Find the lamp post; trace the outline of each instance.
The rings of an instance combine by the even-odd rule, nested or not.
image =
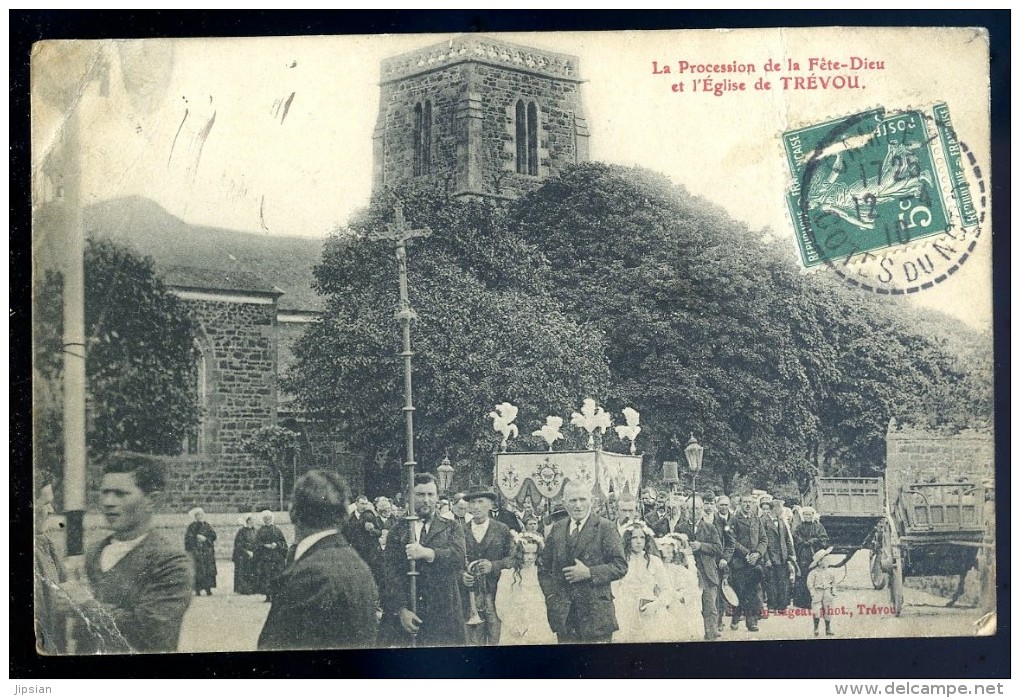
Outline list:
[[[703,461],[704,449],[697,441],[692,433],[684,452],[689,468],[692,473],[692,486],[691,505],[692,527],[695,523],[694,514],[694,503],[696,495],[696,480],[698,472],[701,470]]]
[[[447,495],[451,486],[454,473],[454,469],[447,454],[437,469],[437,479],[440,492],[444,495]]]

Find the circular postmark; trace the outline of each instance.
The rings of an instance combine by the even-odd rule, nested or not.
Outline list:
[[[883,109],[876,109],[784,134],[784,139],[798,185],[788,195],[804,266],[825,264],[848,284],[877,294],[892,295],[912,294],[937,285],[956,272],[973,253],[985,224],[987,195],[986,184],[973,152],[955,135],[947,107],[942,103],[930,109],[888,113]]]

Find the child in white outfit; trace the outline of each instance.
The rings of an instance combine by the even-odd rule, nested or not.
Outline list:
[[[829,559],[827,554],[819,557],[812,565],[807,577],[806,581],[811,597],[814,634],[817,638],[819,634],[819,620],[824,619],[826,636],[831,636],[835,635],[831,627],[831,612],[835,602],[836,590],[835,570],[829,567]]]

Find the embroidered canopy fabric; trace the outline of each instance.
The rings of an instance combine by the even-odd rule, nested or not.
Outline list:
[[[521,499],[529,494],[534,498],[553,499],[559,496],[566,481],[581,480],[593,489],[597,486],[603,497],[607,497],[611,491],[618,493],[626,491],[636,494],[640,485],[642,456],[619,454],[597,450],[593,451],[496,453],[495,482],[503,496],[510,499]]]

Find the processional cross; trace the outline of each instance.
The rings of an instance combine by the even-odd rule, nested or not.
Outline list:
[[[405,404],[403,408],[406,433],[406,457],[405,464],[407,483],[407,511],[405,519],[412,537],[414,533],[414,523],[418,520],[414,507],[414,485],[415,469],[413,412],[412,386],[410,322],[417,317],[409,302],[407,270],[407,248],[409,240],[431,236],[430,228],[411,229],[405,222],[402,206],[399,201],[395,207],[394,222],[386,226],[386,230],[369,234],[368,239],[374,241],[391,241],[395,243],[399,277],[399,304],[395,316],[401,322],[403,343],[401,355],[404,363],[404,382]],[[413,613],[417,612],[416,560],[410,560],[408,573],[410,598],[408,608]]]

